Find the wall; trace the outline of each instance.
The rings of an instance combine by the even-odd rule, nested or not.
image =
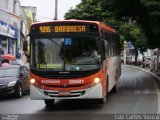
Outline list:
[[[20,27],[20,16],[19,18],[20,12],[20,2],[17,0],[1,0],[0,9],[0,15],[1,27],[0,31],[1,33],[5,33],[7,35],[1,34],[0,36],[2,39],[2,45],[4,41],[8,41],[6,42],[8,51],[7,51],[9,54],[11,49],[12,54],[16,56],[17,52],[17,47],[19,42],[20,36],[20,31],[19,33]],[[16,31],[14,38],[15,36],[15,39],[9,38],[10,35],[12,35],[10,30],[13,29]],[[4,27],[8,29],[7,30],[3,30],[2,26],[6,26]],[[11,46],[12,45],[14,46]]]

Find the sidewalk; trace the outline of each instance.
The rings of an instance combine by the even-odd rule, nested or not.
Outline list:
[[[156,78],[160,81],[160,70],[158,71],[153,71],[151,72],[149,67],[144,68],[141,66],[127,65],[122,64],[122,65],[134,68],[138,69],[142,71],[146,72]]]
[[[160,77],[160,70],[158,71],[152,72],[154,73],[158,76]]]
[[[139,67],[153,73],[160,77],[160,70],[158,71],[150,71],[150,68],[148,67],[143,68],[143,66],[136,66]]]
[[[150,68],[149,67],[143,68],[142,66],[138,66],[136,67],[141,67],[143,69],[148,70],[148,71],[153,73],[160,77],[160,70],[156,71],[150,71]]]

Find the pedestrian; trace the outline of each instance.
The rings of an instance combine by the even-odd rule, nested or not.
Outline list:
[[[152,56],[150,60],[150,70],[151,72],[155,70],[156,58]]]
[[[9,61],[9,60],[4,59],[3,61],[2,59],[1,66],[2,67],[6,67],[10,66]]]

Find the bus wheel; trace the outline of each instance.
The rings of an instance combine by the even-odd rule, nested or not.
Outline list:
[[[46,107],[50,107],[54,106],[54,104],[55,100],[53,99],[54,100],[49,100],[48,99],[44,100],[44,101],[46,105]]]
[[[108,93],[109,87],[109,83],[108,80],[109,82],[108,77],[107,75],[106,87],[106,96]]]
[[[115,85],[112,89],[113,92],[117,92],[117,85]]]
[[[106,102],[106,97],[105,95],[102,99],[98,99],[98,103],[101,104],[107,103]]]

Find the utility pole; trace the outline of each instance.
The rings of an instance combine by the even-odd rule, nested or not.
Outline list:
[[[55,16],[54,20],[57,20],[58,6],[58,0],[55,0]]]
[[[127,43],[128,42],[124,41],[124,64],[126,64],[126,63],[127,59],[126,61],[127,57]]]

